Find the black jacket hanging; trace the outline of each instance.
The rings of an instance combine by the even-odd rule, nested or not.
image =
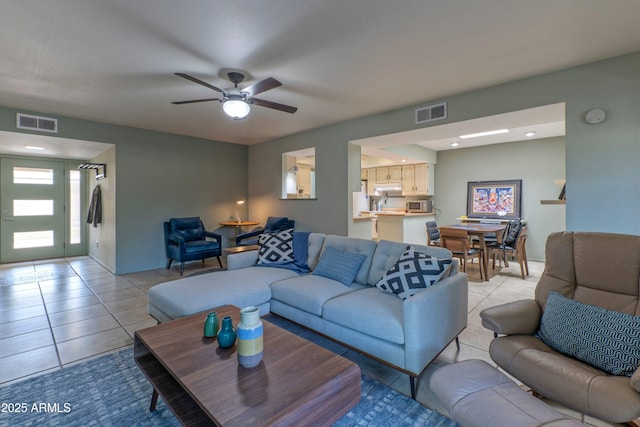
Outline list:
[[[102,210],[101,195],[101,190],[99,185],[96,186],[93,191],[89,208],[87,219],[87,223],[92,224],[96,228],[98,223],[101,223]]]

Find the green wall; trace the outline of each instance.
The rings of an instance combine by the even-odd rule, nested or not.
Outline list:
[[[228,220],[233,213],[236,199],[247,195],[247,146],[233,144],[59,116],[41,112],[19,111],[58,118],[59,130],[58,137],[115,144],[115,175],[117,179],[115,193],[115,219],[105,217],[105,221],[115,221],[114,236],[103,236],[104,241],[114,241],[115,245],[115,263],[110,259],[111,249],[94,251],[100,262],[119,274],[162,267],[166,265],[162,222],[172,217],[191,216],[200,216],[208,229],[216,229],[220,221]],[[0,130],[16,132],[16,109],[0,107]]]
[[[250,217],[260,219],[270,215],[287,215],[297,220],[306,229],[346,235],[350,218],[349,192],[356,190],[356,175],[352,170],[358,164],[357,151],[349,148],[349,140],[415,129],[413,109],[441,101],[448,101],[448,119],[438,124],[465,120],[561,102],[566,102],[566,169],[567,189],[566,226],[567,230],[598,231],[640,234],[640,170],[637,166],[640,158],[640,52],[620,57],[471,92],[430,100],[426,93],[424,103],[380,114],[373,115],[314,130],[293,135],[249,147],[249,173]],[[316,182],[318,201],[280,201],[280,153],[312,146],[316,148]],[[585,113],[592,108],[603,108],[608,114],[607,120],[599,125],[589,125],[584,120]]]
[[[521,217],[528,222],[527,257],[532,260],[543,260],[546,236],[552,232],[565,230],[565,205],[541,205],[540,200],[557,199],[562,187],[554,184],[554,179],[563,179],[565,175],[565,137],[558,137],[477,147],[459,150],[447,150],[438,153],[438,162],[435,166],[435,192],[434,203],[437,210],[436,221],[441,225],[457,223],[456,218],[467,213],[467,182],[474,181],[522,179]]]

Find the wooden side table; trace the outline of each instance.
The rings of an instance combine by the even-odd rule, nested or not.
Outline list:
[[[241,233],[243,225],[244,226],[255,226],[260,224],[259,222],[255,221],[223,221],[225,222],[220,222],[219,224],[226,227],[237,227],[237,234]]]
[[[260,246],[258,245],[249,245],[245,246],[240,246],[225,248],[223,249],[225,253],[229,254],[233,254],[238,253],[250,251],[259,250]]]
[[[234,238],[238,236],[238,235],[242,233],[242,227],[245,226],[255,226],[260,224],[259,222],[255,221],[225,221],[218,223],[221,225],[225,227],[235,227],[236,229],[235,235]],[[231,243],[231,237],[233,236],[229,236],[229,239]]]

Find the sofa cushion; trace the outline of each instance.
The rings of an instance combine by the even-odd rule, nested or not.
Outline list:
[[[440,260],[417,251],[411,246],[407,246],[405,250],[400,256],[398,260],[385,274],[376,284],[376,287],[386,292],[392,293],[402,299],[408,298],[432,285],[441,279],[450,267],[452,260]]]
[[[552,291],[547,298],[547,303],[543,313],[540,328],[535,336],[556,350],[597,367],[613,375],[620,375],[631,376],[640,365],[640,316],[634,316],[575,301]]]
[[[376,288],[368,287],[333,298],[325,303],[322,312],[323,318],[332,322],[368,335],[398,344],[404,344],[403,315],[403,301],[390,294]]]
[[[293,229],[289,229],[275,233],[264,233],[259,236],[258,241],[260,246],[258,256],[258,264],[283,263],[292,262],[294,259],[293,245],[292,243]]]
[[[321,233],[312,233],[309,235],[308,246],[308,258],[306,263],[311,270],[313,270],[317,264],[319,259],[326,235]]]
[[[639,393],[629,386],[629,378],[625,376],[612,376],[586,363],[557,352],[532,335],[501,336],[492,340],[489,349],[491,359],[507,373],[551,400],[584,413],[588,411],[595,417],[616,422],[621,422],[635,418],[640,408]]]
[[[377,245],[375,241],[371,240],[333,235],[326,236],[323,249],[329,246],[351,252],[363,254],[367,257],[362,264],[356,276],[355,281],[362,284],[367,284],[367,278],[373,256]]]
[[[258,306],[267,303],[271,298],[271,290],[269,286],[272,282],[290,277],[298,276],[295,272],[279,268],[269,268],[250,267],[237,270],[220,271],[184,278],[155,285],[148,290],[149,312],[158,320],[165,321],[182,317],[223,305],[230,304],[240,307],[252,305]]]
[[[323,305],[329,300],[337,296],[347,293],[353,292],[352,288],[336,281],[322,276],[306,275],[273,282],[271,285],[271,294],[273,299],[307,312],[321,317]]]
[[[366,258],[366,255],[356,253],[336,248],[332,246],[327,246],[323,252],[317,265],[312,274],[321,276],[338,281],[348,286],[353,282],[362,264]]]

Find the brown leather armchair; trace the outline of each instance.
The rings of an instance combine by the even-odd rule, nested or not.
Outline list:
[[[599,419],[618,423],[627,422],[640,417],[640,368],[631,377],[611,375],[595,367],[556,351],[534,336],[538,330],[549,292],[553,291],[579,302],[635,316],[640,315],[640,236],[589,232],[563,232],[551,234],[547,239],[545,269],[536,287],[534,300],[522,300],[485,309],[480,314],[483,326],[493,331],[496,338],[490,343],[490,356],[497,365],[538,393],[569,408]]]

